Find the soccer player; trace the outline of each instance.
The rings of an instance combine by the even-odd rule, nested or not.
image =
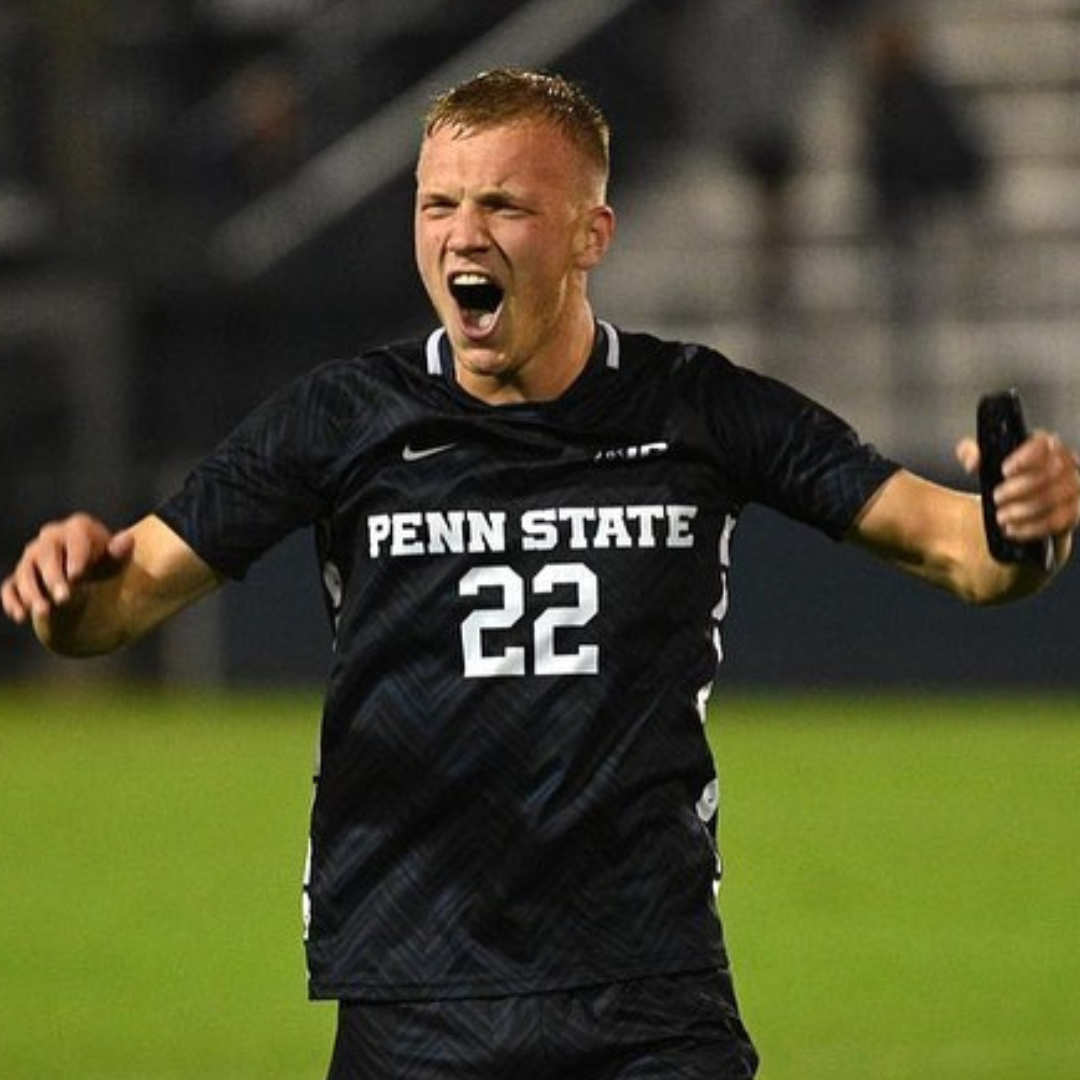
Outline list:
[[[1000,564],[989,557],[978,498],[923,480],[878,454],[836,416],[783,384],[740,368],[710,349],[624,331],[594,318],[586,282],[612,244],[615,218],[606,201],[609,129],[594,102],[558,76],[497,69],[448,90],[426,116],[416,175],[415,260],[441,325],[426,339],[395,344],[307,373],[259,408],[155,512],[117,533],[86,513],[43,526],[1,588],[4,610],[57,652],[81,656],[118,649],[245,570],[291,530],[315,529],[336,654],[328,677],[306,896],[311,996],[340,1001],[332,1080],[506,1080],[734,1080],[754,1076],[758,1057],[739,1018],[715,896],[717,783],[702,723],[719,656],[733,531],[745,505],[762,502],[839,540],[849,540],[974,604],[1010,600],[1039,590],[1068,556],[1080,509],[1076,456],[1051,433],[1036,433],[1009,458],[997,497],[1002,527],[1015,539],[1051,538],[1055,560],[1045,566]],[[959,453],[975,469],[977,448],[968,440]]]

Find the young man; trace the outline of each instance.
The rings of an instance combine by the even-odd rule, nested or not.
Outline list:
[[[701,722],[719,655],[732,531],[742,507],[754,500],[860,546],[973,603],[1005,601],[1040,589],[1054,568],[998,564],[988,555],[978,499],[919,479],[861,443],[843,421],[783,385],[736,367],[711,350],[623,332],[593,318],[585,283],[613,240],[614,215],[605,202],[609,136],[602,115],[578,89],[554,76],[495,70],[451,90],[431,108],[417,162],[416,262],[442,326],[426,340],[394,345],[305,375],[254,413],[158,511],[118,534],[85,514],[44,526],[2,588],[4,610],[59,653],[104,653],[137,638],[249,566],[292,529],[316,529],[336,648],[327,689],[307,891],[311,995],[342,1001],[331,1078],[732,1080],[754,1075],[757,1057],[738,1017],[715,900],[717,782]],[[1052,434],[1036,433],[1009,460],[997,500],[1004,529],[1018,539],[1052,538],[1057,567],[1068,557],[1080,507],[1076,459]],[[961,457],[974,469],[978,450],[965,442]]]

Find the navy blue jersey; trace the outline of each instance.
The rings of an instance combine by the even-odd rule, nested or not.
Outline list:
[[[191,476],[159,513],[215,569],[238,579],[267,548],[298,527],[314,527],[334,638],[311,834],[308,953],[312,995],[356,999],[422,999],[522,993],[711,967],[723,961],[722,935],[715,907],[717,782],[703,727],[704,707],[718,664],[732,532],[743,506],[757,501],[839,538],[894,468],[834,415],[780,383],[740,368],[709,349],[618,332],[600,323],[595,351],[579,379],[557,401],[489,406],[459,389],[443,332],[322,367],[295,382],[254,413]]]

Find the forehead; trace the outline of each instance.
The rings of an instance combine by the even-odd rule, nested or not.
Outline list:
[[[515,123],[474,130],[443,126],[426,137],[421,146],[417,169],[420,186],[448,184],[474,186],[514,187],[577,182],[588,172],[580,154],[568,138],[551,124],[535,121],[520,121]]]

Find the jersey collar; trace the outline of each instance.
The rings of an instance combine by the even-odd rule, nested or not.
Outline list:
[[[453,358],[445,328],[439,327],[428,336],[425,345],[425,352],[427,373],[434,377],[453,377]],[[604,320],[597,320],[598,331],[593,352],[588,363],[590,367],[598,364],[601,356],[605,367],[610,370],[618,370],[620,365],[620,342],[618,333],[613,325]]]

